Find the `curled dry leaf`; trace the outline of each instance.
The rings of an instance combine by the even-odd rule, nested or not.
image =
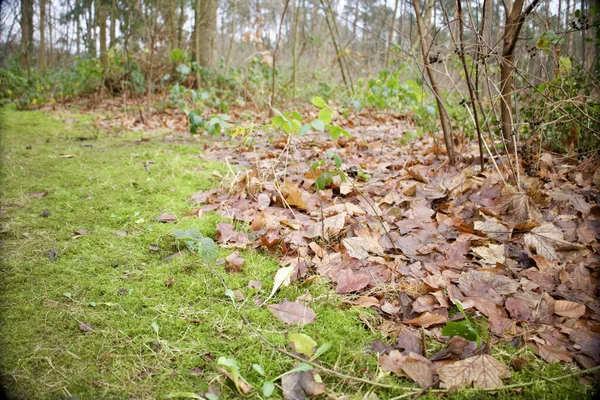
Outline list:
[[[276,317],[288,325],[297,324],[302,325],[311,323],[316,321],[316,315],[313,310],[304,304],[299,302],[291,302],[286,299],[284,299],[282,303],[269,305],[267,306]]]
[[[435,325],[441,324],[447,322],[447,317],[441,315],[428,312],[425,312],[419,316],[415,318],[403,321],[405,324],[417,326],[421,326],[426,328]]]
[[[165,213],[166,214],[162,214],[153,219],[154,220],[163,223],[175,223],[177,220],[177,218],[171,214]]]
[[[498,263],[503,265],[505,262],[505,246],[503,245],[489,244],[489,246],[485,246],[475,247],[472,248],[473,253],[480,257],[482,262],[486,264],[495,265]]]
[[[504,364],[487,354],[480,354],[454,363],[443,367],[438,371],[442,388],[458,388],[467,387],[472,384],[475,388],[493,388],[502,386],[502,378],[507,378],[511,376],[510,372]]]

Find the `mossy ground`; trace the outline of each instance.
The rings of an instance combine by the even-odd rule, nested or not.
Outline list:
[[[359,315],[371,312],[346,308],[322,278],[302,287],[293,285],[280,291],[275,298],[293,300],[308,290],[313,298],[311,306],[319,319],[306,327],[289,327],[276,320],[268,309],[256,306],[247,285],[251,279],[265,282],[261,297],[266,297],[278,266],[277,260],[255,251],[243,251],[246,262],[242,273],[227,274],[222,266],[216,266],[230,289],[242,291],[246,297],[239,310],[253,323],[248,327],[225,294],[220,280],[191,253],[166,261],[162,260],[178,249],[172,228],[195,228],[208,236],[214,235],[218,216],[208,214],[201,219],[185,214],[193,208],[187,199],[197,190],[210,188],[219,183],[212,171],[227,174],[227,165],[202,160],[201,142],[188,139],[166,143],[162,134],[127,133],[114,138],[93,130],[93,117],[82,115],[49,115],[39,112],[18,112],[8,107],[1,110],[1,177],[2,183],[0,297],[0,383],[12,397],[25,399],[72,398],[166,398],[173,392],[204,393],[212,382],[225,399],[239,396],[215,366],[219,356],[236,358],[243,376],[258,389],[264,379],[252,367],[253,363],[262,365],[268,378],[274,377],[292,368],[297,362],[273,350],[258,339],[256,330],[281,347],[286,347],[288,332],[304,332],[320,343],[331,342],[333,347],[319,358],[324,365],[339,372],[411,387],[408,381],[378,375],[376,357],[363,351],[374,339],[384,339],[364,326]],[[589,389],[574,378],[554,383],[544,380],[572,370],[568,366],[531,363],[535,368],[514,375],[511,383],[538,380],[536,385],[502,395],[533,399],[550,398],[591,397]],[[323,374],[330,395],[345,395],[361,399],[374,388]],[[152,220],[164,212],[178,217],[177,224],[163,224]],[[401,390],[374,390],[381,400],[404,394]],[[463,392],[459,397],[472,398],[498,397],[477,392]],[[78,327],[79,321],[92,326],[92,332],[82,332]],[[47,257],[52,248],[58,251],[54,263]],[[28,195],[46,191],[47,195],[38,199]],[[89,232],[78,238],[74,231],[85,229]],[[145,161],[152,161],[150,174],[145,170]],[[175,279],[169,288],[164,284],[171,276]],[[156,333],[152,325],[155,321],[160,330]],[[74,158],[60,158],[67,153]],[[250,397],[260,397],[257,390]],[[438,397],[433,392],[424,397]],[[149,245],[159,246],[156,252]]]

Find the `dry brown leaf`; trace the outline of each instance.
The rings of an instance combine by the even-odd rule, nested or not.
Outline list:
[[[227,272],[241,272],[242,270],[242,266],[245,260],[245,259],[240,256],[239,252],[235,251],[229,255],[225,258],[226,263],[226,267],[225,267]]]
[[[364,274],[360,273],[355,273],[351,268],[346,268],[338,274],[336,285],[336,292],[339,294],[348,293],[360,290],[364,288],[369,284],[370,280],[368,276]]]
[[[572,362],[572,356],[564,346],[560,345],[560,346],[537,343],[536,346],[536,352],[541,358],[550,363],[565,362]]]
[[[425,312],[419,316],[415,318],[403,321],[405,324],[417,326],[421,326],[426,328],[433,325],[436,325],[447,322],[447,317],[439,314],[434,314],[429,312]]]
[[[496,265],[497,263],[501,264],[505,264],[505,249],[504,245],[489,244],[489,246],[481,246],[472,248],[473,253],[480,257],[485,264]]]
[[[314,371],[302,371],[300,372],[295,372],[283,375],[281,379],[282,381],[283,396],[285,400],[304,400],[307,396],[311,397],[318,396],[324,393],[326,388],[324,383],[315,381]]]
[[[170,214],[164,213],[166,214],[162,214],[152,220],[154,220],[163,223],[175,223],[177,220],[178,219],[174,216]]]
[[[242,393],[244,395],[248,394],[253,388],[254,387],[250,384],[242,377],[239,374],[236,376],[237,380],[234,377],[230,372],[225,369],[221,368],[218,368],[221,373],[222,373],[229,378],[232,382],[237,383],[237,386]]]
[[[442,388],[458,388],[467,387],[472,384],[475,388],[493,388],[502,386],[502,378],[507,378],[511,376],[510,372],[506,366],[488,354],[480,354],[454,363],[443,367],[439,370],[439,375]]]
[[[357,299],[352,301],[348,300],[344,301],[346,303],[352,305],[356,307],[369,308],[374,306],[378,306],[380,305],[380,301],[376,298],[372,296],[362,296]]]
[[[559,257],[556,251],[562,249],[564,250],[577,248],[577,245],[564,240],[563,231],[552,223],[546,223],[531,230],[531,232],[524,235],[523,239],[525,244],[530,248],[535,249],[538,255],[542,255],[549,260],[559,260]]]
[[[347,251],[349,256],[360,260],[368,258],[369,254],[368,249],[369,251],[369,244],[364,240],[358,237],[352,237],[350,238],[345,238],[341,241]]]
[[[514,226],[519,224],[533,221],[534,222],[538,222],[542,220],[542,216],[533,200],[525,193],[510,185],[506,185],[502,191],[502,197],[498,199],[496,207],[498,213],[504,216],[504,220]]]
[[[431,385],[433,381],[432,362],[420,355],[412,352],[406,355],[397,350],[392,350],[389,354],[380,356],[379,360],[379,364],[383,371],[388,371],[400,376],[404,376],[409,378],[416,382],[422,387],[427,387]]]
[[[269,194],[265,192],[263,192],[257,197],[257,201],[259,205],[259,210],[261,210],[261,211],[265,209],[270,205],[271,201]]]
[[[570,318],[578,318],[584,315],[586,310],[586,305],[564,300],[557,300],[554,305],[554,313],[558,315]]]
[[[285,298],[281,304],[273,304],[267,306],[276,317],[289,325],[296,324],[300,324],[302,325],[311,323],[316,321],[316,315],[313,310],[304,304],[297,302],[291,302],[286,299]]]

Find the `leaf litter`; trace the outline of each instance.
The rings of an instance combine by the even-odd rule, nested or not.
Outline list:
[[[321,134],[293,137],[283,143],[267,140],[267,132],[258,132],[252,147],[241,143],[235,151],[221,141],[205,149],[208,159],[225,160],[241,172],[215,190],[193,194],[192,201],[202,209],[215,210],[222,216],[246,223],[252,232],[240,232],[230,223],[217,224],[217,240],[222,247],[262,249],[281,256],[281,268],[294,267],[294,279],[310,281],[316,274],[329,277],[336,292],[347,297],[346,305],[376,309],[382,317],[403,327],[397,340],[419,342],[416,329],[425,329],[431,338],[454,347],[448,353],[452,362],[440,368],[415,349],[424,344],[404,344],[410,351],[388,350],[380,357],[388,370],[411,379],[425,388],[438,378],[444,388],[471,386],[482,388],[501,386],[503,378],[511,376],[507,368],[488,353],[496,344],[517,342],[531,345],[539,356],[549,362],[576,360],[583,368],[600,363],[600,304],[595,297],[596,277],[599,261],[600,208],[587,200],[590,193],[599,193],[594,180],[600,168],[583,167],[546,157],[560,173],[547,180],[547,168],[521,174],[524,189],[505,183],[504,177],[470,164],[476,153],[474,146],[462,149],[466,161],[452,168],[436,155],[437,148],[431,136],[405,147],[393,145],[393,137],[381,130],[367,129],[356,135],[334,141]],[[455,337],[443,337],[439,327],[450,320],[449,311],[458,301],[467,312],[488,319],[488,352],[460,359],[460,353],[474,346],[453,346]],[[306,304],[287,301],[267,306],[276,317],[288,324],[304,324],[316,321],[316,315]],[[321,162],[329,149],[344,161],[340,167]],[[320,191],[316,188],[317,178],[327,172],[335,174]],[[371,176],[366,181],[355,174],[360,168]],[[279,277],[269,299],[283,282]],[[508,167],[502,165],[504,176],[509,176]]]

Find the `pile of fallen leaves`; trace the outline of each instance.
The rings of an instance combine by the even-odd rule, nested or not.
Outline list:
[[[460,149],[466,160],[451,168],[438,153],[436,141],[429,137],[404,147],[397,142],[405,128],[399,120],[379,126],[355,127],[352,136],[334,141],[323,135],[289,137],[277,132],[259,132],[252,146],[215,143],[204,156],[228,162],[239,174],[223,178],[225,183],[215,190],[195,193],[193,199],[201,211],[216,211],[234,220],[234,224],[219,223],[217,241],[226,248],[262,248],[281,256],[281,267],[293,267],[292,280],[304,281],[327,275],[338,294],[346,296],[349,306],[374,308],[383,321],[380,328],[398,339],[394,346],[374,344],[382,367],[428,388],[438,376],[443,388],[470,385],[481,388],[499,387],[510,369],[490,355],[490,349],[499,343],[530,346],[547,362],[576,362],[586,370],[600,363],[600,304],[596,298],[599,258],[600,209],[599,205],[600,169],[597,160],[587,159],[577,163],[545,153],[535,160],[529,160],[528,175],[501,157],[483,171],[472,163],[473,146]],[[442,335],[442,327],[449,321],[459,321],[467,315],[487,320],[489,330],[487,344]],[[447,348],[432,356],[426,357],[422,336],[445,344]],[[270,307],[276,312],[302,304],[288,301]],[[329,171],[326,188],[317,191],[315,181]],[[302,323],[309,323],[318,318],[304,309]],[[245,222],[251,230],[235,229],[237,220]],[[458,303],[467,313],[454,313]],[[334,165],[331,151],[339,157]]]

